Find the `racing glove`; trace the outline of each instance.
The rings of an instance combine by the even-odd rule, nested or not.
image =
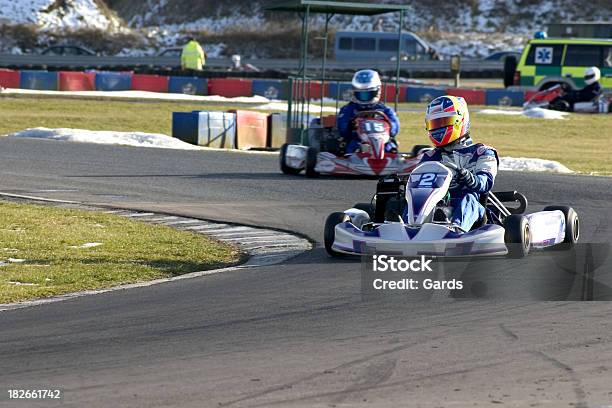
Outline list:
[[[474,189],[478,186],[478,182],[475,175],[470,171],[464,168],[462,168],[457,171],[457,179],[459,184],[463,185],[469,189]]]

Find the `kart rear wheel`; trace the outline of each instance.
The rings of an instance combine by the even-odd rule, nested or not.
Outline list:
[[[279,157],[280,165],[280,166],[282,173],[292,175],[296,175],[300,173],[301,169],[296,169],[287,165],[286,161],[286,157],[287,149],[289,145],[290,144],[286,143],[281,146]]]
[[[579,238],[580,232],[580,225],[579,218],[576,212],[572,207],[566,206],[548,206],[543,209],[543,211],[553,211],[558,210],[564,213],[565,221],[565,235],[562,247],[562,249],[568,249],[577,243]]]
[[[313,147],[309,147],[307,151],[305,173],[307,177],[311,178],[315,178],[319,176],[319,173],[315,169],[317,162],[318,150]]]
[[[549,109],[559,111],[566,112],[570,112],[572,111],[571,106],[567,101],[561,99],[557,99],[557,100],[551,102],[549,106]]]
[[[334,250],[333,250],[332,246],[334,242],[335,238],[335,229],[336,225],[340,224],[349,220],[349,216],[341,212],[334,212],[328,216],[325,224],[324,233],[324,242],[325,248],[328,254],[333,257],[339,257],[344,255]]]
[[[529,223],[527,218],[518,214],[512,214],[505,218],[504,223],[505,234],[504,238],[508,251],[508,257],[513,258],[524,258],[529,252],[531,244],[531,240]]]

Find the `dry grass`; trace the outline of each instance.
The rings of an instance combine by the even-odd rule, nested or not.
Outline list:
[[[226,45],[223,54],[227,56],[238,54],[248,57],[253,56],[260,58],[300,58],[301,30],[298,24],[288,24],[284,23],[266,23],[265,28],[257,27],[233,27],[220,32],[215,32],[207,30],[195,31],[190,33],[204,45],[209,44],[222,43]],[[310,31],[309,42],[309,53],[311,57],[318,58],[323,56],[323,43],[319,38],[324,37],[324,31],[319,28],[315,28]],[[334,31],[330,29],[328,57],[333,54]]]
[[[70,44],[83,46],[103,55],[113,55],[124,49],[128,43],[130,47],[136,48],[145,46],[145,40],[135,32],[111,32],[103,30],[91,28],[87,28],[75,30],[59,30],[52,32],[42,32],[39,28],[34,25],[26,24],[0,24],[0,40],[6,41],[14,44],[23,50],[28,50],[41,49],[56,44]]]
[[[94,212],[33,205],[25,205],[0,201],[0,296],[0,304],[78,291],[101,288],[180,275],[191,272],[227,266],[237,263],[241,258],[241,254],[236,248],[193,233],[179,231],[165,226],[142,223],[118,216]],[[101,243],[94,247],[81,247],[87,243]]]

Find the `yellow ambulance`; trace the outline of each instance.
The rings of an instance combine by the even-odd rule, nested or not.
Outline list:
[[[505,82],[507,86],[513,85],[527,87],[533,87],[539,90],[546,89],[556,84],[565,83],[575,88],[581,88],[585,85],[583,76],[586,68],[596,65],[601,71],[600,85],[604,88],[612,89],[612,39],[564,38],[540,38],[530,40],[524,49],[518,62],[514,61],[506,61],[505,68]]]

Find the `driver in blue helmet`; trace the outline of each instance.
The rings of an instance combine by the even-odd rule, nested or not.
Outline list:
[[[379,111],[384,113],[390,119],[390,141],[386,144],[385,149],[388,152],[397,152],[398,145],[395,138],[401,128],[395,111],[380,101],[382,84],[379,74],[373,70],[360,70],[355,73],[352,80],[352,96],[351,101],[340,109],[337,121],[338,129],[341,136],[346,144],[345,153],[350,154],[356,151],[359,146],[359,139],[356,132],[355,123],[355,118],[359,112],[368,111]]]

